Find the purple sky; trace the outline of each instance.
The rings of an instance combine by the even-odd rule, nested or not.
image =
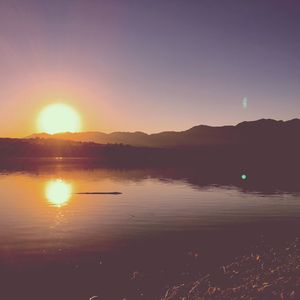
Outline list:
[[[152,1],[138,0],[101,1],[27,0],[0,0],[0,136],[22,136],[36,131],[35,123],[38,112],[47,104],[60,101],[70,104],[82,114],[84,130],[115,131],[135,131],[156,132],[164,130],[183,130],[198,124],[218,125],[235,124],[241,121],[262,118],[289,119],[300,116],[300,34],[300,3],[295,0],[243,0]],[[247,108],[243,103],[246,96]]]

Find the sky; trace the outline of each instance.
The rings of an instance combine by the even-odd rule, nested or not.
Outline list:
[[[269,118],[285,120],[300,117],[300,34],[300,3],[296,0],[225,0],[117,0],[92,0],[88,1],[64,0],[0,0],[0,136],[21,137],[37,131],[36,122],[39,112],[50,103],[62,102],[71,106],[79,112],[82,118],[83,130],[108,132],[117,131],[143,131],[149,133],[170,130],[184,130],[198,124],[217,125],[237,124],[242,121]]]

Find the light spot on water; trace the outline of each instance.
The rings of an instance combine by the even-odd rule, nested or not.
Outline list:
[[[52,206],[59,207],[66,205],[69,201],[71,197],[72,191],[72,185],[60,179],[55,179],[57,180],[52,180],[46,183],[45,194],[48,201]]]

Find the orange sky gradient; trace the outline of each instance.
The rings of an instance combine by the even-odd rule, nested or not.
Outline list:
[[[84,131],[112,132],[117,131],[141,131],[152,133],[170,130],[182,131],[199,124],[214,125],[233,125],[242,121],[269,118],[286,120],[299,117],[300,106],[299,95],[300,62],[299,57],[299,4],[295,2],[287,4],[275,1],[272,5],[265,1],[250,1],[246,4],[236,0],[217,3],[213,1],[191,1],[188,5],[183,1],[43,1],[31,1],[0,1],[0,137],[23,137],[37,132],[37,118],[40,111],[51,103],[62,102],[72,107],[80,114]],[[247,108],[242,104],[246,96]]]

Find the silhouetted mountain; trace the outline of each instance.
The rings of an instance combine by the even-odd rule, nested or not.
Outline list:
[[[61,166],[65,164],[89,168],[104,167],[122,169],[163,169],[167,177],[184,179],[191,183],[199,186],[213,184],[237,185],[245,188],[270,192],[277,192],[277,190],[287,190],[299,192],[298,185],[298,176],[300,168],[300,161],[299,157],[300,149],[300,120],[296,119],[288,121],[261,120],[250,122],[243,122],[235,126],[212,127],[200,125],[183,132],[165,132],[157,134],[147,135],[143,133],[114,133],[110,134],[96,133],[83,133],[55,135],[50,138],[10,139],[0,139],[0,170],[19,170],[28,169],[38,170],[41,165]],[[59,139],[63,138],[70,138],[91,139],[95,137],[103,137],[102,141],[124,143],[124,144],[101,144],[90,142],[79,142]],[[240,178],[241,174],[247,174],[249,180],[242,184]],[[126,145],[125,143],[148,145],[147,147]]]
[[[243,122],[235,126],[212,127],[200,125],[183,132],[165,132],[157,134],[148,135],[141,133],[114,133],[106,135],[101,133],[83,133],[55,135],[50,138],[12,139],[0,139],[0,167],[11,157],[13,162],[18,158],[42,158],[49,157],[82,158],[92,160],[92,164],[99,164],[120,167],[168,167],[177,166],[191,168],[200,168],[208,172],[213,168],[217,170],[236,170],[233,172],[254,172],[259,169],[270,170],[274,172],[295,173],[296,177],[300,166],[299,154],[300,150],[300,120],[296,119],[288,121],[261,120],[250,122]],[[58,139],[62,138],[75,137],[93,138],[96,135],[110,138],[110,142],[114,141],[124,144],[101,144],[90,142],[80,142]],[[138,147],[125,144],[137,144],[139,139],[139,144],[147,145]]]
[[[221,168],[233,168],[233,165],[241,169],[247,167],[248,169],[259,164],[269,167],[273,165],[280,166],[295,165],[299,164],[300,142],[299,138],[300,128],[300,120],[282,121],[264,120],[240,123],[236,126],[213,127],[205,126],[197,126],[182,132],[166,132],[150,135],[139,133],[115,133],[108,135],[97,133],[98,136],[113,137],[112,141],[124,142],[124,144],[101,144],[90,142],[79,142],[59,139],[56,137],[65,138],[72,136],[77,137],[83,136],[91,138],[95,134],[84,133],[55,135],[51,138],[13,139],[0,139],[0,158],[17,157],[82,157],[95,159],[99,162],[111,165],[132,166],[149,166],[196,165],[209,169],[212,164]],[[125,144],[130,143],[134,144],[136,140],[140,140],[140,144],[148,145],[138,147]]]
[[[86,142],[91,142],[103,144],[123,144],[142,147],[174,147],[183,146],[187,147],[204,146],[247,145],[252,145],[287,143],[293,143],[297,142],[300,131],[300,120],[296,119],[285,121],[277,121],[270,119],[262,119],[260,120],[240,123],[235,126],[229,126],[215,127],[202,125],[196,126],[185,131],[177,132],[170,131],[153,134],[146,134],[142,132],[116,132],[108,134],[96,132],[62,133],[53,135],[49,135],[44,133],[31,135],[27,138],[46,138]]]

